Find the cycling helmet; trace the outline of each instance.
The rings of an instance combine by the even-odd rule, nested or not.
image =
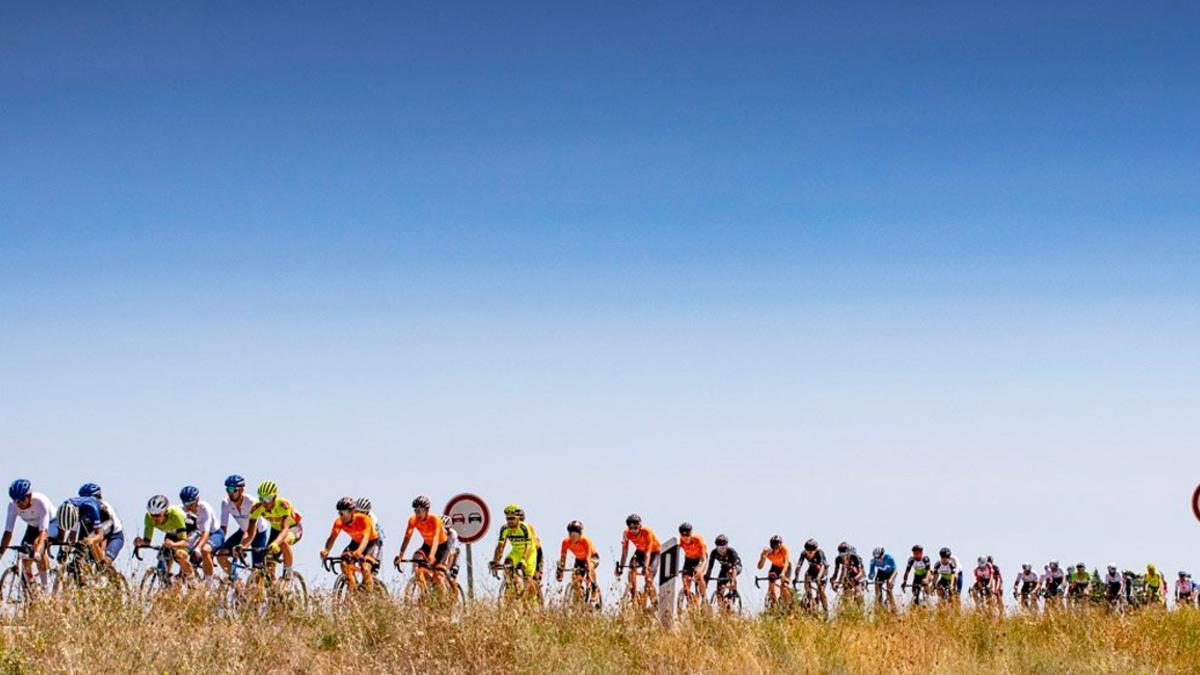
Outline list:
[[[911,550],[912,550],[913,553],[922,553],[924,548],[920,545],[918,544],[913,546]]]
[[[77,530],[79,525],[79,511],[77,506],[69,501],[66,501],[59,506],[56,516],[60,533],[68,533]]]
[[[818,542],[814,539],[811,538],[805,542],[804,547],[805,550],[811,552],[818,550]]]
[[[1117,565],[1116,563],[1112,563],[1110,562],[1107,566],[1108,570],[1112,571],[1116,571],[1117,569]]]
[[[987,565],[987,560],[985,556],[981,556],[977,558],[977,564],[979,567],[983,567]]]
[[[950,547],[944,547],[940,549],[939,554],[942,557],[950,557],[952,554]]]
[[[16,479],[11,484],[8,493],[13,502],[20,501],[26,497],[31,493],[31,482],[25,479]]]
[[[146,509],[148,514],[152,516],[162,515],[166,512],[169,505],[168,498],[164,495],[156,495],[148,500]]]
[[[518,508],[515,514],[519,519],[524,520],[526,516],[526,512],[522,508]]]
[[[354,509],[368,515],[372,510],[373,505],[370,499],[363,497],[361,497],[354,501]]]
[[[1077,562],[1076,568],[1079,569],[1084,569],[1086,568],[1086,564],[1082,562],[1078,563]]]
[[[505,507],[503,511],[506,517],[519,517],[523,510],[518,505],[510,504]]]
[[[278,491],[278,487],[276,483],[272,481],[264,481],[258,486],[257,491],[258,497],[263,501],[272,501],[277,497]]]
[[[627,527],[631,527],[636,524],[636,525],[640,525],[642,521],[641,517],[635,513],[629,515],[626,519],[626,523]]]
[[[846,542],[844,541],[838,544],[837,551],[840,553],[845,553],[849,551],[851,546]]]
[[[86,483],[79,488],[78,492],[78,496],[83,497],[94,497],[99,498],[102,493],[101,487],[97,484],[93,483]]]
[[[582,533],[583,529],[583,525],[581,521],[573,520],[568,523],[566,528],[568,533]]]
[[[185,505],[189,505],[198,501],[200,492],[197,487],[189,485],[182,488],[179,494],[181,502]]]
[[[686,536],[690,536],[693,530],[692,524],[688,522],[684,522],[679,526],[678,530],[680,534]]]
[[[224,484],[226,488],[233,488],[244,487],[246,483],[244,478],[241,476],[236,474],[232,474],[225,479]]]
[[[769,541],[769,545],[773,548],[780,546],[783,542],[782,536],[778,535],[773,535]]]
[[[1185,578],[1189,576],[1188,572],[1184,571],[1185,570],[1180,570],[1178,574],[1180,578]],[[60,521],[61,523],[61,518]]]
[[[450,515],[443,515],[441,518],[444,526],[447,530],[451,528],[452,523]]]
[[[431,501],[429,497],[423,495],[415,498],[412,502],[412,509],[429,509],[431,506]],[[505,512],[507,515],[508,511],[508,507],[506,507]]]
[[[872,551],[873,558],[882,558],[885,553],[884,547],[877,547]]]
[[[1059,561],[1057,560],[1051,560],[1048,565],[1052,568],[1057,568],[1059,565]]]
[[[721,534],[716,537],[715,541],[715,545],[719,547],[728,545],[728,538],[725,534]]]
[[[986,556],[986,559],[988,563],[994,563],[994,559],[992,555],[990,554]]]
[[[336,503],[336,510],[340,512],[352,510],[354,507],[354,501],[348,496],[339,499]]]
[[[1022,563],[1022,569],[1025,571],[1031,571],[1032,569],[1032,564],[1027,562],[1026,563]]]
[[[1148,563],[1146,569],[1148,574],[1149,573],[1155,573],[1156,570],[1156,566],[1152,563]]]

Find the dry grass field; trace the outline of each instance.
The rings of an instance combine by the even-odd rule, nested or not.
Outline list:
[[[999,619],[968,611],[929,611],[877,618],[842,618],[829,622],[806,619],[692,619],[667,632],[653,620],[612,614],[580,615],[553,611],[515,612],[480,604],[457,622],[429,613],[411,611],[391,602],[365,603],[341,614],[318,610],[301,616],[221,617],[201,598],[161,600],[149,609],[82,601],[69,606],[39,605],[23,616],[0,619],[0,672],[259,673],[414,672],[449,673],[666,673],[670,672],[741,673],[792,672],[869,673],[1200,673],[1200,611],[1146,611],[1126,616],[1087,611]]]

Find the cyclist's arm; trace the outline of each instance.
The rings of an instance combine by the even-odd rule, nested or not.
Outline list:
[[[280,532],[274,543],[282,546],[283,542],[287,541],[288,534],[290,533],[290,529],[294,524],[294,520],[291,514],[285,516],[281,522]]]
[[[219,529],[223,534],[227,532],[227,528],[230,515],[229,503],[228,500],[223,500],[221,504],[220,524]]]
[[[11,541],[12,537],[12,533],[11,529],[7,529],[0,538],[0,554],[3,554],[7,549]]]
[[[493,561],[493,565],[499,565],[504,552],[505,544],[505,540],[501,538],[498,542],[494,552]]]
[[[623,538],[622,543],[620,565],[621,569],[625,567],[627,559],[629,543],[627,539]]]
[[[763,549],[760,554],[759,560],[757,564],[757,569],[763,569],[768,553],[768,549]]]
[[[339,529],[335,525],[331,530],[330,534],[319,553],[320,557],[323,558],[327,557],[333,546],[339,533]]]

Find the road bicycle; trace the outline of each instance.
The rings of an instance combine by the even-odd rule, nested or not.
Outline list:
[[[618,561],[616,565],[616,574],[619,578],[624,572],[629,571],[628,578],[620,605],[623,610],[631,611],[648,612],[657,608],[657,594],[652,581],[646,579],[642,572],[645,568],[644,563],[632,562],[622,566]],[[640,589],[638,579],[642,579]]]
[[[250,547],[249,552],[263,554],[263,565],[252,567],[245,591],[244,600],[247,606],[262,614],[275,610],[293,614],[306,612],[310,600],[305,577],[294,569],[286,574],[277,573],[277,569],[282,565],[282,554],[267,547],[260,548]],[[235,546],[235,553],[240,559],[245,550]],[[239,561],[244,565],[244,560]]]
[[[0,596],[5,604],[14,608],[19,612],[24,611],[41,593],[42,589],[40,583],[31,575],[26,575],[23,568],[23,560],[32,556],[33,552],[32,545],[22,543],[9,548],[15,552],[13,563],[0,574]]]
[[[348,561],[344,556],[327,556],[322,558],[322,565],[325,570],[336,575],[331,592],[332,609],[336,612],[342,611],[353,598],[352,594],[368,594],[375,598],[382,598],[387,596],[386,588],[383,583],[378,577],[377,568],[367,560],[360,559]],[[359,570],[367,568],[371,578],[371,583],[370,587],[358,579]],[[348,575],[356,575],[354,587],[352,591]]]
[[[167,589],[172,589],[178,592],[185,592],[188,587],[188,581],[195,576],[195,571],[190,577],[184,576],[178,561],[178,550],[158,545],[145,544],[141,546],[135,546],[132,551],[132,556],[139,561],[143,560],[141,550],[152,550],[156,552],[155,564],[144,571],[138,586],[138,595],[141,601],[148,604]]]
[[[448,610],[453,615],[458,615],[465,611],[466,603],[466,594],[456,578],[456,569],[452,568],[446,571],[439,580],[433,564],[424,558],[401,559],[393,563],[398,573],[404,573],[401,565],[407,563],[413,566],[411,578],[406,582],[401,591],[402,601],[414,607],[429,607]]]
[[[716,585],[710,596],[710,605],[717,607],[722,614],[742,614],[742,600],[733,582],[733,577],[723,576],[715,579]],[[711,588],[715,578],[705,577]]]
[[[565,580],[562,595],[564,606],[572,608],[585,608],[591,610],[600,610],[603,604],[601,591],[598,584],[589,580],[589,573],[587,568],[581,567],[573,567],[570,572],[570,578]],[[566,570],[560,569],[560,579]]]
[[[129,586],[128,579],[116,570],[113,566],[102,560],[96,560],[90,547],[80,542],[59,544],[58,565],[54,572],[51,586],[52,592],[59,594],[75,590],[87,590],[102,593],[120,602],[124,601],[128,598]]]
[[[917,607],[924,607],[927,603],[928,589],[928,585],[923,575],[922,577],[914,577],[912,583],[902,583],[901,588],[902,591],[912,588],[912,606]]]
[[[708,601],[700,591],[698,580],[698,570],[688,570],[680,573],[680,592],[677,598],[677,615],[681,617],[693,611],[704,611],[709,608]]]

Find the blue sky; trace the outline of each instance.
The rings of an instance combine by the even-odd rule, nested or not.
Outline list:
[[[606,552],[634,509],[664,536],[686,517],[710,538],[722,530],[749,556],[776,530],[793,542],[953,546],[963,559],[992,551],[1009,571],[1024,558],[1200,567],[1188,498],[1196,480],[1200,265],[1197,10],[1181,3],[981,6],[655,5],[397,8],[389,4],[330,9],[236,5],[10,8],[0,11],[0,447],[5,474],[28,476],[57,500],[86,479],[103,482],[131,521],[148,495],[196,482],[215,501],[225,473],[277,479],[310,517],[312,557],[342,493],[373,496],[394,543],[412,495],[477,491],[496,505],[519,500],[550,542],[578,516]]]

